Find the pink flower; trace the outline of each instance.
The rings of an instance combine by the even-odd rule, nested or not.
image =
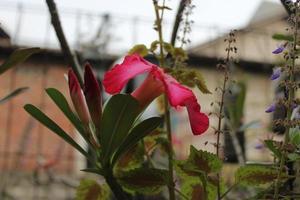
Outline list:
[[[209,125],[209,120],[206,114],[202,113],[200,105],[198,104],[195,96],[191,90],[185,87],[179,83],[172,77],[164,72],[161,68],[147,61],[136,54],[132,55],[126,56],[122,64],[118,64],[105,74],[104,77],[103,84],[106,91],[111,94],[115,94],[120,92],[130,79],[142,73],[149,72],[148,76],[145,80],[131,95],[136,98],[139,102],[142,109],[154,100],[154,99],[164,93],[167,95],[169,103],[172,107],[185,106],[187,109],[190,121],[191,128],[194,135],[199,135],[203,133],[208,129]]]
[[[73,103],[75,109],[81,122],[86,126],[88,126],[89,122],[89,114],[86,102],[84,96],[77,78],[75,74],[71,68],[68,73],[68,78],[69,88],[71,99]]]

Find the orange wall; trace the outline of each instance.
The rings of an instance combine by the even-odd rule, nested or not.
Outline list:
[[[24,149],[20,146],[24,142],[25,128],[32,119],[24,110],[23,106],[28,103],[38,106],[45,105],[42,109],[66,131],[74,137],[74,132],[72,127],[62,114],[46,94],[43,88],[53,87],[58,89],[65,94],[69,100],[67,85],[64,75],[68,69],[61,65],[50,65],[29,63],[25,63],[9,71],[0,77],[0,98],[14,89],[19,87],[28,86],[29,90],[10,101],[0,105],[0,169],[7,168],[11,169],[15,168],[19,168],[26,171],[34,169],[37,165],[38,155],[42,155],[42,158],[48,160],[56,157],[58,150],[61,157],[60,162],[53,167],[63,172],[72,170],[74,165],[74,154],[73,149],[54,134],[34,120],[32,130],[26,134],[27,141]],[[16,167],[17,153],[24,153],[20,162]],[[44,69],[49,69],[44,74]]]

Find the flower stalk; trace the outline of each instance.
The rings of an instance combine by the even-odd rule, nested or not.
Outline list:
[[[229,78],[229,68],[230,56],[230,52],[235,51],[236,51],[235,47],[232,47],[232,45],[235,41],[234,35],[234,31],[229,32],[229,36],[225,41],[229,42],[228,43],[226,50],[227,54],[223,64],[218,64],[218,68],[222,70],[224,74],[223,85],[222,83],[221,94],[221,98],[219,104],[219,112],[217,113],[218,119],[218,125],[216,130],[215,133],[217,135],[216,146],[216,154],[219,158],[220,150],[220,141],[221,133],[223,133],[222,127],[222,123],[224,116],[224,107],[225,95],[227,90],[227,86]],[[217,184],[217,199],[220,200],[221,198],[221,194],[220,177],[220,173],[218,173],[217,176],[218,183]]]
[[[293,26],[293,28],[292,28],[294,32],[293,37],[292,47],[290,51],[290,58],[292,59],[291,64],[291,66],[287,67],[287,72],[289,83],[294,83],[295,81],[295,68],[297,56],[296,54],[297,50],[298,36],[298,30],[299,22],[298,17],[299,1],[294,2],[294,16],[292,16]],[[274,199],[277,200],[279,199],[279,190],[281,183],[282,176],[282,172],[284,168],[286,160],[286,148],[285,148],[289,142],[290,138],[289,137],[290,125],[286,126],[286,127],[284,135],[283,146],[282,144],[283,149],[282,150],[283,152],[281,156],[279,161],[279,165],[277,177],[274,188]],[[293,84],[288,84],[286,85],[287,93],[287,107],[286,105],[287,112],[285,120],[290,122],[292,116],[293,108],[291,105],[294,103],[295,91]]]
[[[168,166],[169,174],[168,179],[169,177],[168,183],[169,199],[171,200],[175,200],[175,188],[173,166],[173,148],[172,144],[171,125],[170,116],[169,105],[167,97],[167,95],[164,95],[164,112],[166,127],[167,137],[169,142],[168,161]],[[157,0],[153,0],[154,8],[155,8],[156,24],[159,39],[160,53],[159,60],[159,64],[162,68],[166,67],[164,65],[164,53],[163,46],[164,40],[163,42],[162,28],[162,24],[163,10],[161,15],[160,17],[158,4]],[[163,7],[165,3],[165,0],[163,2]]]

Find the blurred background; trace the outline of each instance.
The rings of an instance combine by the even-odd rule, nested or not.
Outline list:
[[[26,86],[30,88],[27,92],[0,106],[0,199],[74,199],[75,189],[83,175],[79,170],[86,167],[87,162],[64,142],[33,119],[23,111],[23,105],[31,103],[41,108],[73,137],[80,142],[80,138],[69,123],[45,94],[44,88],[55,87],[61,91],[68,97],[67,83],[64,76],[68,69],[51,23],[46,3],[39,0],[0,0],[0,62],[4,61],[15,49],[22,47],[41,47],[43,51],[0,77],[0,95],[3,96],[17,87]],[[288,15],[280,1],[253,0],[249,1],[232,0],[222,1],[215,0],[205,1],[198,0],[191,3],[195,6],[189,20],[193,20],[191,33],[187,36],[191,42],[184,46],[189,56],[189,65],[200,70],[208,87],[214,93],[206,96],[195,89],[203,111],[210,114],[215,108],[211,105],[219,96],[214,89],[220,85],[220,73],[215,69],[219,59],[225,56],[225,36],[232,29],[237,29],[236,35],[238,52],[235,56],[239,62],[232,67],[234,78],[245,85],[246,98],[239,125],[235,131],[242,147],[244,156],[248,161],[267,161],[271,158],[261,145],[264,138],[273,137],[270,124],[272,116],[265,113],[265,110],[278,93],[276,82],[271,83],[269,79],[273,67],[282,61],[270,53],[281,43],[271,38],[276,33],[283,33],[288,25],[286,21]],[[57,4],[62,23],[68,42],[79,58],[81,63],[88,61],[93,65],[100,81],[106,70],[135,44],[144,44],[149,47],[151,42],[157,39],[157,33],[153,30],[154,18],[154,10],[151,1],[132,0],[122,1],[115,0],[105,1],[93,0],[85,1],[59,0]],[[214,116],[211,116],[211,127],[205,135],[193,136],[190,129],[186,111],[172,112],[173,135],[177,139],[174,143],[177,157],[182,159],[186,156],[191,145],[214,152],[215,137],[213,127],[216,123]],[[172,10],[165,13],[164,32],[164,39],[169,42],[176,12],[179,1],[171,0],[166,3]],[[223,140],[224,150],[224,159],[229,163],[237,163],[230,137]],[[138,85],[138,79],[131,86],[128,91]],[[233,88],[237,96],[242,88]],[[154,104],[152,112],[157,110]]]

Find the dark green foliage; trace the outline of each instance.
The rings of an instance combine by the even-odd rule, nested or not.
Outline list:
[[[241,167],[236,171],[235,175],[235,179],[236,183],[237,183],[250,186],[259,186],[257,185],[272,183],[277,179],[278,171],[276,168],[270,166],[258,165],[246,165]],[[284,176],[284,172],[283,175],[281,176]]]
[[[122,174],[118,179],[123,187],[130,191],[134,191],[138,193],[147,194],[156,194],[162,190],[162,186],[166,186],[168,182],[167,178],[168,174],[167,170],[148,168],[139,168],[126,172],[122,173]]]
[[[135,144],[150,133],[159,126],[162,122],[162,118],[158,117],[153,117],[143,121],[137,125],[132,129],[128,135],[124,140],[120,146],[119,144],[119,146],[115,154],[114,154],[112,163],[114,164],[117,159],[123,154],[127,152],[126,151],[130,150]]]
[[[103,126],[102,127],[100,137],[100,142],[102,149],[102,165],[109,165],[111,159],[114,153],[119,146],[123,143],[129,132],[135,120],[139,113],[139,103],[132,97],[129,95],[119,94],[112,97],[111,98],[105,107],[103,112],[102,121]]]
[[[19,88],[15,90],[1,99],[0,100],[0,104],[2,104],[6,102],[12,98],[24,92],[30,88],[27,87],[21,87],[23,88]]]
[[[24,109],[33,117],[45,126],[56,134],[63,139],[72,146],[76,149],[86,157],[89,157],[88,153],[73,140],[67,133],[52,120],[36,107],[30,104],[28,104],[24,106]]]
[[[293,35],[289,35],[276,33],[277,34],[275,34],[271,37],[276,40],[286,41],[293,42],[294,38],[293,39]]]

